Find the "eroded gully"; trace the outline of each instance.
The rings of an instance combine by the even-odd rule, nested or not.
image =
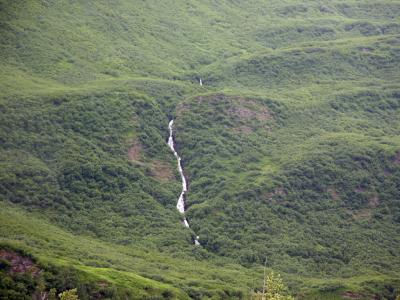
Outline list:
[[[178,164],[178,169],[181,177],[182,185],[182,190],[177,203],[177,207],[178,211],[182,214],[183,218],[183,225],[189,228],[190,227],[186,217],[185,216],[185,206],[186,194],[188,190],[188,187],[186,178],[184,174],[181,162],[181,158],[175,149],[175,147],[173,135],[173,126],[174,120],[172,119],[169,123],[169,134],[168,145],[174,154],[177,160]],[[194,244],[196,245],[200,245],[199,241],[197,236],[194,240]]]

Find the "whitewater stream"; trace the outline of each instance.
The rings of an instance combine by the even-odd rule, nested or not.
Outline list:
[[[188,190],[188,187],[186,178],[183,172],[183,170],[181,162],[181,158],[175,149],[173,135],[173,126],[174,120],[172,119],[169,123],[169,134],[168,144],[170,148],[174,154],[177,160],[178,164],[178,169],[181,177],[182,183],[182,190],[180,195],[176,206],[178,210],[183,216],[183,224],[187,227],[189,228],[189,224],[185,216],[184,217],[185,211],[185,202],[186,194]],[[197,236],[194,240],[194,244],[196,245],[200,245],[199,241]]]

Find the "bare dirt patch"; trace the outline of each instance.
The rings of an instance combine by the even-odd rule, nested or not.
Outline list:
[[[35,277],[39,276],[42,271],[32,260],[31,258],[22,256],[23,255],[18,254],[15,252],[9,250],[1,249],[0,252],[0,258],[7,260],[10,264],[11,266],[9,272],[12,274],[22,274],[29,273],[34,277]]]
[[[232,130],[235,132],[241,134],[249,134],[253,132],[253,128],[252,128],[248,126],[243,125],[236,127]]]
[[[272,119],[272,115],[267,108],[257,103],[253,100],[244,98],[237,97],[233,99],[232,107],[229,109],[229,113],[233,116],[243,121],[257,120],[258,121],[264,122]]]
[[[343,298],[350,299],[368,299],[375,300],[380,299],[380,297],[376,295],[366,294],[354,292],[348,291],[342,293]]]
[[[400,151],[398,151],[395,155],[393,159],[393,163],[396,165],[400,165]]]
[[[380,200],[378,196],[376,195],[372,196],[368,199],[368,206],[372,208],[374,208],[378,206],[379,206],[380,202]]]
[[[353,299],[360,299],[364,298],[364,295],[359,293],[348,291],[344,292],[343,291],[342,295],[344,298]]]
[[[176,112],[178,116],[181,115],[182,115],[189,111],[189,106],[186,104],[179,104],[176,109]]]
[[[339,193],[335,190],[337,189],[332,188],[328,188],[327,191],[329,193],[333,200],[337,201],[341,199],[340,198]]]
[[[133,162],[138,165],[145,167],[149,170],[149,175],[158,180],[163,182],[170,181],[175,179],[174,173],[172,167],[168,163],[158,160],[149,160],[145,158],[143,147],[139,141],[135,140],[131,142],[131,145],[128,151],[128,157],[129,161]]]
[[[243,121],[251,120],[266,121],[271,119],[272,117],[268,110],[264,107],[260,107],[256,109],[251,109],[246,107],[242,107],[238,106],[239,107],[233,107],[229,110],[230,114],[231,114],[236,117]]]
[[[362,210],[354,211],[352,215],[353,215],[353,219],[356,220],[366,219],[370,219],[372,215],[372,213],[370,209],[360,209]]]
[[[282,196],[287,195],[287,194],[283,187],[278,187],[280,188],[276,188],[274,192],[274,195],[277,195]]]
[[[160,181],[171,181],[175,179],[174,173],[170,165],[164,162],[157,160],[156,160],[152,162],[150,166],[150,170],[151,176]]]
[[[128,153],[128,157],[130,161],[140,161],[142,152],[143,152],[143,148],[139,141],[133,141],[132,146],[129,148]]]
[[[244,135],[252,133],[257,129],[262,129],[267,133],[271,133],[271,123],[270,121],[274,119],[273,115],[265,103],[257,99],[246,98],[241,96],[233,96],[220,93],[198,96],[190,101],[178,106],[177,111],[178,115],[184,114],[193,109],[197,111],[199,104],[203,110],[205,105],[210,112],[213,109],[217,110],[220,115],[221,113],[230,119],[229,130],[235,134]]]
[[[252,120],[265,121],[272,119],[272,115],[268,109],[260,103],[255,100],[247,98],[236,96],[229,96],[222,94],[212,94],[214,95],[203,96],[199,96],[195,99],[200,102],[204,102],[206,101],[212,103],[223,101],[226,103],[229,103],[229,108],[227,112],[232,116],[244,121],[248,120]],[[184,110],[188,108],[186,106],[182,106],[179,110]]]
[[[278,199],[276,198],[281,198],[286,196],[287,194],[283,187],[277,187],[279,188],[274,188],[276,189],[272,192],[266,193],[264,195],[266,199],[270,201],[274,201]]]

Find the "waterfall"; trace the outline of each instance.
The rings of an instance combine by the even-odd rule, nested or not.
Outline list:
[[[174,154],[177,160],[178,164],[178,169],[181,177],[182,185],[182,190],[180,195],[176,206],[178,210],[183,216],[183,224],[188,228],[189,228],[189,224],[185,216],[184,217],[185,211],[185,206],[186,194],[188,190],[188,188],[186,178],[183,172],[183,170],[181,162],[181,158],[175,149],[174,141],[173,136],[173,126],[174,120],[172,119],[169,123],[169,132],[168,145]],[[199,241],[198,240],[199,237],[197,236],[194,241],[195,246],[196,245],[200,245]]]

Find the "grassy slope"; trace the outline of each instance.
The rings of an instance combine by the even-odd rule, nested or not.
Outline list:
[[[307,4],[297,1],[193,1],[189,3],[182,1],[118,1],[111,7],[103,1],[66,3],[30,1],[0,1],[1,75],[1,186],[4,199],[44,215],[47,221],[79,234],[91,235],[99,244],[109,242],[131,249],[150,248],[153,253],[162,251],[165,258],[172,253],[206,260],[227,255],[232,262],[255,268],[268,255],[271,267],[284,273],[296,290],[301,287],[348,286],[352,289],[365,289],[363,282],[388,280],[396,277],[399,268],[398,211],[399,172],[395,157],[400,148],[398,112],[399,104],[399,4],[395,1],[374,2],[368,1],[311,1]],[[191,233],[181,227],[174,206],[179,185],[173,158],[164,143],[168,118],[173,115],[177,118],[177,139],[191,184],[188,215],[205,248],[195,255],[190,245]],[[167,281],[187,292],[191,285],[199,286],[200,294],[213,289],[207,282],[212,273],[207,271],[193,283],[183,278],[192,272],[188,267],[178,279],[172,272],[165,275]],[[154,178],[154,164],[165,163],[176,178],[166,181]],[[127,151],[136,141],[142,146],[140,161],[128,162]],[[227,289],[235,280],[228,267],[227,275],[215,289]],[[251,282],[249,272],[236,266],[243,277],[242,290]],[[99,273],[86,261],[78,265],[89,273]],[[213,94],[222,92],[229,97],[206,96],[199,102],[198,94]],[[93,259],[101,264],[114,253],[107,251],[105,256]],[[201,75],[206,85],[201,89],[194,84]],[[51,245],[47,258],[55,259],[56,249]],[[142,268],[148,277],[157,271],[147,266]],[[32,219],[33,232],[41,232],[41,227]],[[168,269],[183,262],[167,261]],[[76,255],[59,249],[66,258]],[[8,241],[16,238],[2,232]],[[40,257],[39,247],[30,247]],[[114,260],[109,267],[120,269]]]
[[[220,293],[225,296],[229,293],[244,290],[250,279],[251,272],[242,267],[219,260],[218,265],[212,259],[202,262],[201,260],[202,252],[194,249],[192,255],[183,257],[166,255],[158,252],[145,250],[141,247],[117,245],[99,241],[88,236],[72,234],[40,219],[40,214],[34,213],[26,213],[15,206],[3,203],[1,211],[1,229],[2,243],[15,245],[33,254],[43,263],[50,263],[61,266],[65,265],[72,266],[87,273],[90,279],[96,281],[103,279],[131,291],[139,299],[148,292],[158,294],[164,290],[171,290],[178,299],[187,299],[188,295],[209,296]],[[256,273],[261,273],[261,269],[257,269]]]

